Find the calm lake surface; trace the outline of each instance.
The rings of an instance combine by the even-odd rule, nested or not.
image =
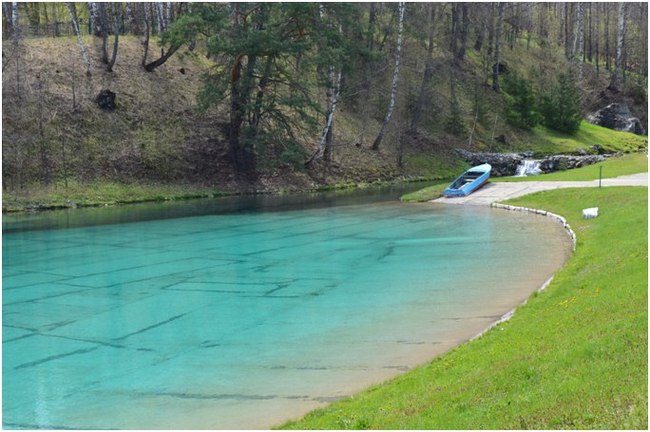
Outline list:
[[[475,335],[525,299],[564,263],[572,245],[560,225],[542,217],[479,207],[400,203],[394,199],[401,191],[386,194],[370,193],[340,197],[257,197],[57,212],[24,218],[3,217],[3,345],[3,424],[5,428],[158,429],[197,429],[267,428],[402,372]]]

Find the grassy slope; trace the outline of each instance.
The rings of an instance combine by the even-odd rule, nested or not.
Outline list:
[[[513,200],[512,204],[546,209],[566,216],[578,236],[577,251],[546,290],[533,296],[527,304],[520,307],[511,320],[496,327],[477,340],[463,345],[419,368],[389,382],[310,414],[300,422],[285,424],[285,428],[308,429],[370,428],[375,429],[579,429],[648,429],[647,277],[648,279],[647,188],[638,188],[568,189],[541,193]],[[599,205],[602,214],[596,219],[586,220],[580,218],[580,209]]]
[[[626,152],[647,149],[648,141],[647,136],[641,136],[626,132],[621,132],[615,131],[583,121],[580,126],[579,130],[574,134],[567,134],[551,130],[542,126],[538,126],[533,129],[530,138],[530,149],[539,154],[548,154],[569,153],[581,149],[587,150],[594,145],[601,145],[606,151],[613,152],[622,151]]]

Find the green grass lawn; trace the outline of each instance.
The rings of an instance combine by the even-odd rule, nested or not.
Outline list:
[[[492,177],[489,181],[502,182],[543,181],[578,181],[597,180],[599,177],[600,169],[602,166],[602,178],[611,178],[626,175],[634,174],[648,171],[648,156],[644,153],[633,153],[618,157],[614,157],[595,164],[575,169],[555,172],[536,176],[520,177]]]
[[[510,204],[543,209],[565,216],[578,236],[577,248],[570,260],[545,290],[532,295],[527,304],[519,307],[512,319],[495,327],[478,339],[460,346],[426,364],[388,382],[309,414],[300,421],[283,425],[289,429],[628,429],[648,429],[648,224],[647,187],[618,187],[614,188],[566,189],[544,192],[512,200]],[[601,208],[599,217],[587,220],[581,218],[581,209],[594,206]]]

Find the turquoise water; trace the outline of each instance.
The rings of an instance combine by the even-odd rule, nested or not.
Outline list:
[[[5,428],[114,428],[127,429],[266,428],[404,371],[473,336],[528,296],[562,265],[572,245],[560,226],[544,218],[478,207],[383,203],[266,211],[239,211],[125,223],[22,230],[8,223],[3,234],[3,423]]]

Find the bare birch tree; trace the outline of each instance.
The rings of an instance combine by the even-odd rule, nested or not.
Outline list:
[[[149,47],[149,43],[151,30],[151,15],[152,15],[150,3],[140,3],[143,11],[144,31],[142,45],[143,43],[143,55],[141,64],[144,68],[147,63],[147,59]]]
[[[12,28],[13,32],[13,37],[16,42],[21,38],[21,31],[19,21],[18,2],[12,2],[11,19]]]
[[[331,142],[332,136],[333,120],[340,94],[340,87],[342,74],[341,70],[339,70],[332,82],[331,86],[328,90],[328,103],[326,119],[326,123],[324,128],[316,151],[304,165],[309,165],[315,160],[327,155],[326,160],[329,162],[328,158],[331,153]],[[333,78],[335,73],[333,67],[329,75]]]
[[[327,98],[328,96],[327,106],[326,123],[323,131],[316,151],[304,165],[308,166],[316,159],[324,157],[325,161],[329,164],[331,157],[331,147],[333,132],[333,121],[340,95],[342,72],[341,68],[336,72],[335,68],[332,64],[329,68],[329,83],[327,89]],[[319,13],[322,21],[324,14],[324,8],[322,4]],[[339,23],[339,33],[342,34],[342,27]]]
[[[66,2],[70,15],[71,23],[73,27],[74,32],[77,38],[83,60],[86,67],[86,74],[89,78],[91,75],[91,65],[89,57],[86,49],[82,39],[79,27],[78,22],[75,3],[71,2]]]
[[[576,8],[576,15],[573,41],[571,51],[571,59],[573,62],[577,62],[578,68],[578,80],[582,80],[583,74],[583,65],[582,60],[584,53],[584,12],[583,3],[579,2]]]
[[[617,36],[616,55],[614,69],[609,88],[614,90],[618,90],[621,71],[623,64],[625,45],[626,21],[625,22],[626,8],[626,3],[624,2],[619,3]]]
[[[396,51],[396,56],[392,82],[390,102],[379,133],[372,146],[372,150],[378,150],[386,131],[387,126],[389,123],[394,109],[396,97],[401,57],[403,27],[405,7],[405,3],[401,1],[398,5],[399,18],[398,23],[398,29]]]

